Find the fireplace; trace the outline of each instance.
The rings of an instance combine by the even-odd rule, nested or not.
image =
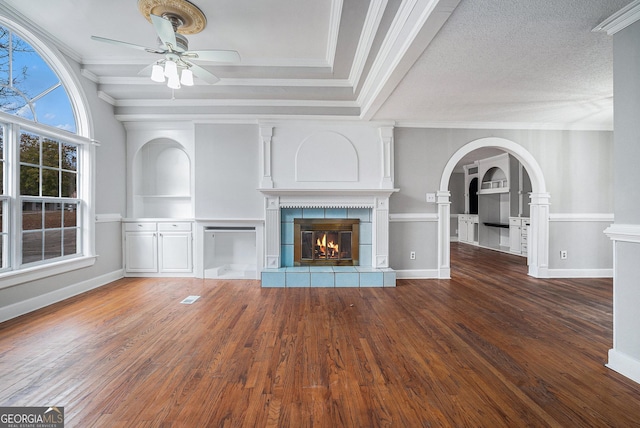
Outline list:
[[[323,219],[295,218],[294,223],[294,266],[359,266],[359,219]]]

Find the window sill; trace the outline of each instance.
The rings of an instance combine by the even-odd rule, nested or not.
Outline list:
[[[62,274],[79,269],[89,267],[95,264],[97,256],[85,256],[76,258],[28,268],[8,272],[0,274],[0,289],[6,288],[56,275]]]

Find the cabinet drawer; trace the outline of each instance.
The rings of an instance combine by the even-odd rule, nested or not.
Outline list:
[[[155,231],[156,229],[156,223],[154,222],[137,222],[135,223],[125,223],[125,231]]]
[[[158,230],[161,231],[191,231],[192,226],[190,222],[170,222],[168,223],[158,223]]]
[[[521,226],[521,219],[517,217],[510,217],[509,220],[509,225],[512,226]]]

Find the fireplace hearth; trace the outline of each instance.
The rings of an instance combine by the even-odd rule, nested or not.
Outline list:
[[[317,219],[299,218],[294,220],[294,266],[359,266],[359,219]]]

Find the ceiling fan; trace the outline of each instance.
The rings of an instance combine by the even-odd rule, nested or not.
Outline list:
[[[151,79],[158,82],[164,82],[166,77],[169,88],[178,89],[182,85],[193,86],[193,74],[209,84],[217,83],[220,79],[193,61],[233,63],[240,61],[240,56],[236,50],[188,50],[188,41],[184,34],[194,34],[200,32],[206,24],[206,19],[203,13],[195,6],[187,1],[139,0],[139,10],[152,24],[157,34],[159,44],[158,48],[152,48],[112,39],[96,36],[90,36],[94,40],[140,50],[150,53],[162,55],[164,57],[145,68],[139,73],[148,75],[151,68]]]

